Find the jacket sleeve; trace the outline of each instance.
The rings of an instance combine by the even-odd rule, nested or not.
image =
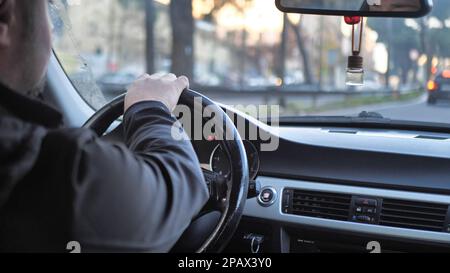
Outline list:
[[[86,140],[78,138],[78,145],[81,150],[76,161],[78,165],[73,174],[73,228],[72,232],[74,239],[80,242],[84,251],[101,251],[166,252],[176,243],[195,215],[197,215],[208,199],[208,193],[197,157],[189,140],[180,125],[163,104],[158,102],[142,102],[133,106],[125,113],[123,122],[125,145],[108,143],[97,138]],[[172,136],[174,129],[182,138]]]

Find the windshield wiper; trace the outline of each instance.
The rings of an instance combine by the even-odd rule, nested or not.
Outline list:
[[[375,129],[386,129],[409,130],[434,132],[445,133],[450,133],[450,124],[442,123],[423,122],[399,120],[395,120],[383,117],[380,113],[364,111],[357,116],[295,116],[279,117],[279,124],[282,126],[315,126],[360,128]],[[267,123],[271,124],[270,118]]]
[[[358,116],[358,118],[374,118],[385,119],[380,113],[376,112],[370,112],[365,111],[361,112]]]
[[[304,123],[302,122],[309,123],[345,123],[370,122],[368,123],[377,122],[381,122],[383,123],[390,122],[393,120],[383,117],[380,113],[374,112],[363,111],[357,116],[294,116],[280,117],[280,123]]]

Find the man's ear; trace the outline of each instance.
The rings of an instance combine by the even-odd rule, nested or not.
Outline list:
[[[9,45],[11,41],[11,24],[13,16],[14,8],[14,1],[16,0],[0,0],[0,47]]]

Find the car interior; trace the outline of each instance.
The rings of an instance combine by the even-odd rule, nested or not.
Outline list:
[[[183,94],[179,104],[195,109],[195,99],[202,98],[201,110],[211,106],[222,123],[215,129],[233,137],[220,140],[213,137],[192,140],[210,190],[212,203],[209,208],[193,222],[172,252],[274,253],[383,252],[450,252],[450,123],[404,120],[366,110],[358,115],[311,115],[269,116],[265,119],[259,119],[246,111],[215,99],[207,85],[192,85]],[[86,94],[91,94],[75,83],[82,75],[70,75],[59,49],[55,47],[48,70],[45,100],[63,113],[67,126],[89,128],[110,142],[121,141],[121,119],[124,96],[119,96],[97,107]],[[356,29],[353,34],[362,38],[364,19],[374,17],[420,20],[432,12],[434,3],[428,0],[418,0],[402,9],[401,2],[395,9],[381,9],[384,0],[326,1],[262,0],[268,8],[282,17],[308,14],[317,18],[362,18],[345,27]],[[357,76],[347,82],[359,84],[358,74],[353,69],[364,65],[358,51],[352,49],[349,56],[344,56],[344,67],[348,57],[347,77]],[[203,127],[212,118],[201,117]],[[310,84],[308,94],[319,90]],[[255,90],[253,96],[265,96]],[[420,88],[426,92],[426,81]],[[345,43],[351,43],[349,38],[344,37]]]

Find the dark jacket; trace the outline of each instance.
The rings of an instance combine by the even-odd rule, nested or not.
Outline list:
[[[46,105],[0,86],[0,251],[65,252],[68,241],[78,241],[81,245],[81,252],[164,252],[169,251],[207,200],[208,194],[197,158],[190,142],[174,140],[171,135],[171,128],[176,121],[165,106],[158,102],[144,102],[136,104],[125,113],[123,121],[125,144],[113,144],[99,139],[91,130],[63,128],[61,114]]]

